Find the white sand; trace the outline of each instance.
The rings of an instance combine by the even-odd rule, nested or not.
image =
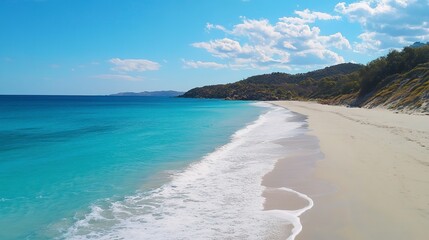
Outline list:
[[[315,202],[314,208],[305,213],[301,218],[304,227],[297,239],[429,239],[429,116],[397,114],[388,110],[351,108],[323,105],[307,102],[278,101],[273,103],[308,116],[310,134],[314,134],[320,141],[321,150],[325,157],[316,163],[314,170],[303,188],[294,189],[309,195]],[[330,185],[332,190],[320,190],[321,183]]]

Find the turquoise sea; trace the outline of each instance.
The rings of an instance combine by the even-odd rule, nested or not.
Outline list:
[[[312,207],[311,199],[291,189],[283,188],[267,188],[261,185],[263,177],[274,168],[275,163],[289,154],[291,149],[282,144],[283,140],[305,133],[305,118],[300,117],[286,109],[262,102],[253,102],[153,97],[67,96],[0,96],[0,239],[107,239],[155,239],[293,239],[301,230],[300,214]],[[291,211],[279,209],[264,210],[263,191],[283,191],[295,193],[308,201],[309,205],[301,209]]]
[[[232,134],[258,118],[267,108],[254,106],[250,102],[152,97],[67,96],[0,96],[0,239],[32,239],[71,238],[71,228],[76,228],[78,223],[94,212],[94,206],[102,207],[125,199],[138,193],[147,193],[167,182],[173,173],[182,169],[223,145],[229,142]],[[89,237],[85,233],[78,235]]]

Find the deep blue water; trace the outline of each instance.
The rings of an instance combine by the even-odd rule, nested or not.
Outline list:
[[[152,97],[67,96],[0,96],[0,239],[43,239],[57,237],[77,220],[88,212],[91,205],[106,199],[119,200],[138,191],[145,191],[155,188],[169,179],[166,170],[181,169],[222,145],[228,142],[232,134],[257,118],[266,109],[254,106],[248,102]]]

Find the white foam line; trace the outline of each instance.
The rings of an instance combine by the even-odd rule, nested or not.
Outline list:
[[[284,219],[292,223],[293,226],[292,233],[287,239],[288,240],[294,240],[297,235],[301,232],[303,227],[302,225],[299,217],[305,212],[310,209],[314,206],[314,203],[312,199],[305,194],[299,192],[289,188],[283,187],[281,188],[276,188],[276,189],[294,193],[298,195],[300,197],[307,200],[309,204],[305,207],[297,210],[268,210],[267,212],[276,216]]]
[[[285,121],[292,113],[284,108],[271,105],[259,104],[269,107],[268,111],[260,115],[259,118],[233,134],[229,142],[203,157],[200,161],[191,164],[187,168],[172,175],[170,181],[159,188],[150,191],[127,196],[124,201],[110,202],[109,206],[96,205],[92,206],[90,213],[78,220],[64,232],[62,238],[69,239],[189,239],[194,236],[198,236],[203,239],[259,239],[271,234],[271,225],[277,229],[283,221],[268,216],[262,211],[264,199],[261,195],[264,189],[260,182],[262,177],[271,170],[277,160],[285,154],[284,147],[273,142],[290,135],[303,124],[302,123]],[[299,216],[313,206],[313,201],[306,195],[287,188],[278,188],[282,190],[292,192],[305,199],[309,202],[308,206],[298,210],[290,211],[272,210],[271,212],[293,224],[292,234],[287,240],[292,240],[298,235],[302,228]]]

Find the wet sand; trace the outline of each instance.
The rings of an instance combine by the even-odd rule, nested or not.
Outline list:
[[[280,143],[290,150],[290,155],[278,161],[274,169],[264,177],[262,184],[267,187],[265,209],[276,209],[293,210],[306,204],[305,200],[294,195],[276,192],[273,188],[286,187],[308,195],[314,202],[314,207],[301,215],[303,230],[295,239],[426,239],[429,235],[429,116],[401,114],[379,109],[365,109],[323,105],[307,102],[272,102],[308,117],[309,131],[294,138],[286,139]]]

